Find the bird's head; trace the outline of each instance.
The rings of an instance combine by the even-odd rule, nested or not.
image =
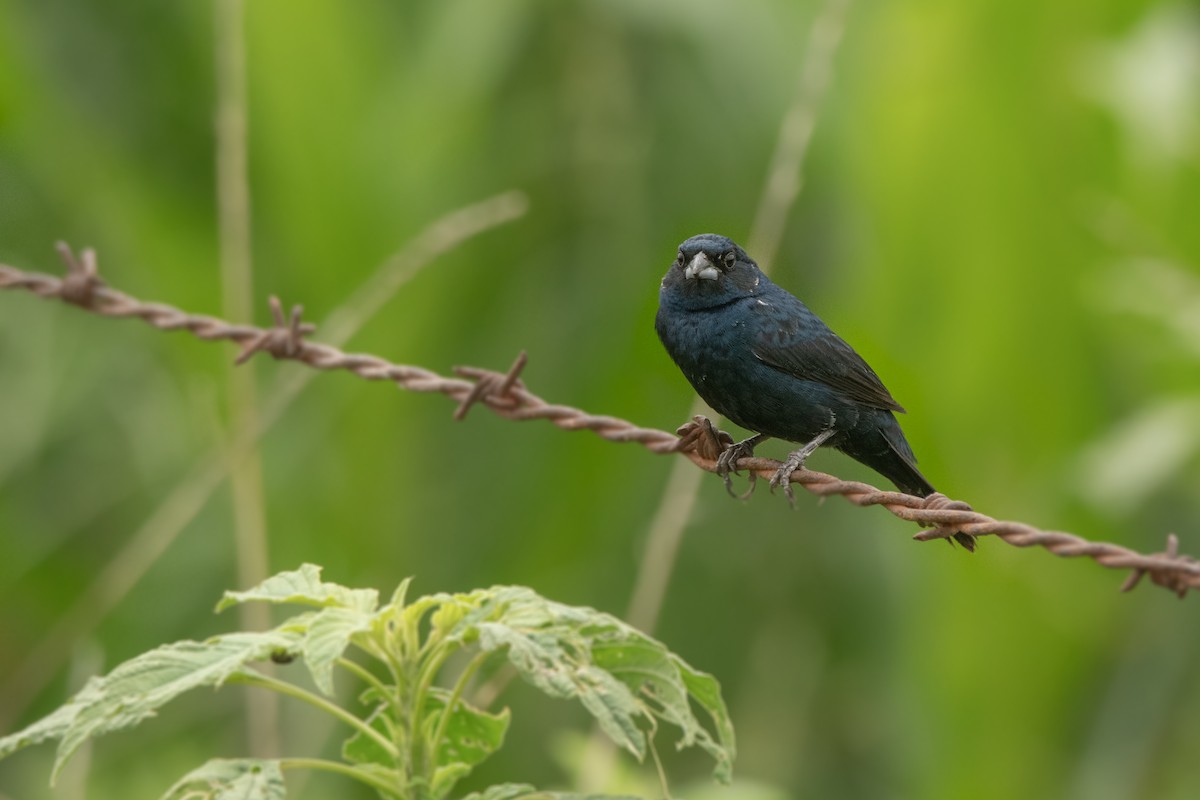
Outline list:
[[[726,237],[714,234],[701,234],[690,238],[680,245],[675,261],[663,278],[662,291],[664,295],[668,294],[687,307],[700,308],[722,304],[738,298],[753,295],[764,277],[756,264],[741,247]]]

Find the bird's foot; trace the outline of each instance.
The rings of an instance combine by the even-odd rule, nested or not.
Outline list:
[[[811,441],[798,450],[792,452],[770,480],[770,488],[773,494],[776,488],[782,487],[790,506],[795,507],[795,499],[792,487],[791,476],[795,471],[803,466],[807,459],[814,451],[828,440],[835,432],[833,428],[829,428],[819,434]]]
[[[758,475],[751,473],[749,477],[750,486],[746,493],[740,495],[733,491],[731,474],[738,474],[737,464],[740,459],[752,456],[755,446],[767,437],[760,434],[727,447],[717,458],[715,471],[722,479],[729,494],[737,499],[746,499],[753,493]]]
[[[676,434],[680,437],[676,444],[677,451],[685,453],[693,452],[702,459],[715,461],[726,448],[734,443],[731,435],[716,428],[708,418],[702,415],[694,415],[692,420],[677,429]]]
[[[792,488],[791,477],[792,473],[803,466],[809,453],[800,450],[790,454],[788,458],[772,477],[770,481],[770,489],[773,494],[775,489],[781,487],[790,506],[794,508],[795,504],[794,492]]]

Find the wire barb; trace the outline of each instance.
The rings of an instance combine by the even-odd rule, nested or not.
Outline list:
[[[304,337],[317,329],[314,324],[301,322],[303,306],[298,304],[292,307],[290,318],[285,318],[281,301],[275,296],[270,296],[269,303],[274,323],[272,328],[262,330],[255,336],[241,344],[241,352],[233,363],[240,366],[259,352],[268,352],[275,360],[288,359],[296,359],[303,349],[305,344]]]
[[[974,536],[951,526],[938,526],[933,529],[919,533],[914,538],[920,541],[924,541],[934,538],[942,538],[953,547],[953,542],[957,541],[968,552],[974,552],[977,544]],[[924,508],[932,510],[940,510],[945,509],[967,511],[974,511],[970,505],[962,501],[952,500],[940,492],[935,492],[924,498]]]
[[[512,394],[514,387],[524,388],[518,377],[528,362],[527,351],[521,351],[507,373],[492,372],[471,367],[455,367],[454,372],[465,377],[475,377],[475,383],[471,390],[462,400],[453,413],[453,418],[457,421],[464,420],[471,407],[482,399],[491,405],[500,404],[514,405],[519,402]]]
[[[62,280],[61,297],[64,301],[91,310],[94,301],[96,290],[104,285],[98,274],[98,261],[95,249],[85,248],[78,259],[67,243],[60,241],[55,244],[57,250],[67,266],[67,274]]]
[[[1181,600],[1185,597],[1188,590],[1196,587],[1195,583],[1190,583],[1182,579],[1182,573],[1161,567],[1136,567],[1121,587],[1121,591],[1128,592],[1135,588],[1146,574],[1150,575],[1152,582],[1174,592]],[[1153,555],[1172,561],[1194,565],[1200,565],[1196,558],[1178,553],[1179,542],[1176,534],[1170,533],[1167,537],[1167,542],[1165,552]]]
[[[519,377],[528,359],[523,351],[506,374],[467,365],[454,368],[459,378],[448,378],[422,367],[396,364],[373,355],[349,354],[330,346],[305,340],[316,327],[301,321],[301,306],[295,306],[286,318],[280,300],[271,297],[273,328],[237,325],[209,316],[191,314],[165,304],[144,302],[106,286],[99,278],[94,251],[85,249],[78,260],[64,243],[57,246],[69,266],[65,278],[20,270],[0,262],[0,289],[22,289],[48,299],[59,299],[102,316],[137,318],[160,330],[186,330],[202,340],[230,340],[242,348],[236,363],[243,363],[259,351],[269,352],[274,358],[295,360],[319,370],[347,370],[366,380],[388,380],[409,391],[442,393],[458,403],[454,417],[461,420],[473,405],[481,404],[500,417],[516,421],[543,419],[565,430],[588,430],[611,442],[635,442],[657,454],[681,454],[705,471],[717,473],[717,458],[734,440],[702,416],[696,416],[674,434],[564,405],[551,404],[528,390]],[[1121,588],[1129,592],[1148,574],[1152,582],[1182,597],[1200,587],[1200,559],[1178,553],[1178,536],[1168,535],[1165,552],[1146,555],[1115,544],[1091,541],[1066,532],[1044,531],[1023,523],[997,520],[938,493],[923,498],[801,468],[792,473],[789,479],[820,499],[837,494],[857,506],[881,506],[895,516],[927,527],[913,537],[917,540],[952,539],[971,551],[978,536],[993,535],[1015,547],[1041,547],[1060,557],[1086,557],[1107,568],[1132,571]],[[772,459],[749,457],[737,460],[737,468],[748,472],[751,479],[774,476],[782,464]]]

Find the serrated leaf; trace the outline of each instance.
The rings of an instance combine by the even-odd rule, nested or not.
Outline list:
[[[245,591],[227,591],[216,607],[218,612],[237,604],[248,602],[290,603],[323,607],[340,607],[370,614],[378,607],[378,592],[374,589],[351,589],[335,583],[320,581],[321,567],[306,562],[297,570],[283,572],[268,578],[257,586]]]
[[[507,647],[507,656],[522,678],[551,696],[566,699],[577,699],[586,707],[609,737],[640,759],[646,755],[646,740],[636,721],[643,711],[627,688],[607,673],[590,667],[585,655],[574,652],[569,646],[570,640],[578,638],[570,628],[544,630],[513,627],[502,622],[490,622],[478,624],[479,646],[486,651]]]
[[[455,705],[443,734],[444,738],[438,745],[438,763],[456,762],[476,766],[501,747],[510,724],[511,713],[507,708],[495,714],[473,707],[459,699]],[[440,720],[441,713],[435,718]]]
[[[123,663],[102,678],[93,678],[67,706],[76,710],[62,734],[52,775],[56,777],[62,767],[83,742],[92,737],[135,725],[154,714],[160,707],[184,692],[204,686],[217,687],[243,670],[249,662],[266,659],[275,651],[293,649],[298,642],[298,636],[292,633],[275,630],[257,633],[233,633],[203,642],[184,641],[162,646]]]
[[[579,700],[597,721],[601,728],[613,741],[629,750],[641,760],[645,755],[647,744],[646,735],[639,726],[637,721],[639,717],[649,718],[642,705],[630,690],[611,673],[593,666],[581,666],[576,673],[579,689]]]
[[[283,800],[287,794],[279,762],[272,760],[242,759],[213,759],[181,778],[162,796],[161,800]]]
[[[719,683],[713,675],[695,669],[674,653],[670,657],[680,670],[680,674],[690,695],[709,715],[717,735],[715,742],[709,737],[698,739],[699,743],[717,762],[714,768],[714,777],[726,784],[732,781],[732,764],[736,754],[736,745],[734,728],[721,692]]]
[[[60,739],[70,727],[80,711],[92,698],[98,678],[91,678],[75,697],[49,715],[21,730],[0,739],[0,758],[4,758],[20,749],[51,739]]]
[[[715,678],[690,667],[659,642],[612,616],[586,607],[574,607],[550,601],[524,587],[498,587],[458,598],[472,602],[478,607],[461,618],[451,635],[466,643],[474,639],[483,651],[502,649],[524,679],[551,696],[579,700],[591,713],[608,736],[641,760],[648,750],[646,731],[656,726],[656,720],[667,721],[683,731],[677,746],[700,746],[715,760],[714,777],[728,782],[735,750],[732,727]],[[702,725],[693,712],[692,699],[711,717],[713,731]]]
[[[460,780],[469,775],[473,768],[469,765],[462,763],[452,763],[437,767],[430,785],[429,797],[433,800],[443,800]]]
[[[711,675],[695,670],[660,643],[630,628],[593,644],[593,656],[598,666],[611,672],[649,705],[655,715],[681,729],[682,735],[676,747],[700,746],[715,760],[714,777],[723,782],[730,781],[735,748],[733,728],[717,682]],[[692,709],[689,694],[711,719],[716,736],[700,724]]]
[[[388,606],[398,609],[405,608],[407,593],[412,581],[412,576],[404,578],[394,591]]]
[[[495,714],[475,708],[460,699],[451,711],[440,741],[437,745],[437,766],[430,786],[433,798],[444,798],[460,779],[502,746],[510,721],[510,713],[507,709]],[[449,692],[434,687],[426,697],[425,734],[431,737],[446,712],[446,704],[449,700]]]
[[[450,598],[442,603],[430,617],[430,636],[442,636],[448,634],[456,625],[460,624],[465,616],[472,610],[467,602],[463,602],[460,598]]]
[[[334,664],[344,653],[355,633],[371,631],[374,621],[374,615],[357,610],[330,606],[315,614],[309,621],[301,649],[306,663],[318,688],[329,697],[334,694],[332,675]]]
[[[356,764],[375,764],[393,771],[396,765],[394,758],[371,737],[359,731],[344,742],[342,749],[343,758]],[[381,734],[390,742],[394,739],[393,723],[389,715],[390,707],[386,702],[380,704],[366,720],[367,724]]]

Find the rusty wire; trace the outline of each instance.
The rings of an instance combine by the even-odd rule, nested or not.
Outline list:
[[[294,306],[287,316],[278,298],[270,298],[274,325],[269,328],[235,324],[211,316],[190,314],[167,304],[147,303],[105,285],[99,277],[95,253],[89,248],[77,258],[65,244],[57,245],[69,270],[64,278],[21,270],[0,263],[0,289],[24,289],[44,298],[62,300],[102,316],[140,319],[161,330],[186,330],[202,340],[231,340],[242,349],[235,362],[241,364],[260,351],[322,370],[347,370],[367,380],[388,380],[409,391],[443,393],[457,402],[454,419],[463,419],[471,407],[478,404],[509,420],[546,419],[564,430],[588,430],[611,442],[635,442],[658,454],[680,453],[706,472],[716,472],[716,458],[731,440],[700,415],[674,433],[639,426],[617,417],[591,414],[570,406],[549,403],[527,389],[519,376],[527,361],[522,352],[506,373],[475,367],[455,367],[456,379],[420,367],[396,364],[374,355],[349,353],[305,339],[316,327],[301,320],[302,306]],[[1153,583],[1184,597],[1190,589],[1200,589],[1200,560],[1178,552],[1178,538],[1170,533],[1163,553],[1144,554],[1115,544],[1091,541],[1070,533],[1044,530],[1019,522],[997,520],[939,493],[923,498],[801,468],[790,479],[819,498],[838,494],[857,506],[881,506],[894,515],[926,527],[913,537],[920,541],[955,539],[992,535],[1015,547],[1041,547],[1060,557],[1087,557],[1104,567],[1132,571],[1121,588],[1128,592],[1147,574]],[[771,478],[781,464],[776,460],[754,457],[739,460],[737,467],[755,477]]]

